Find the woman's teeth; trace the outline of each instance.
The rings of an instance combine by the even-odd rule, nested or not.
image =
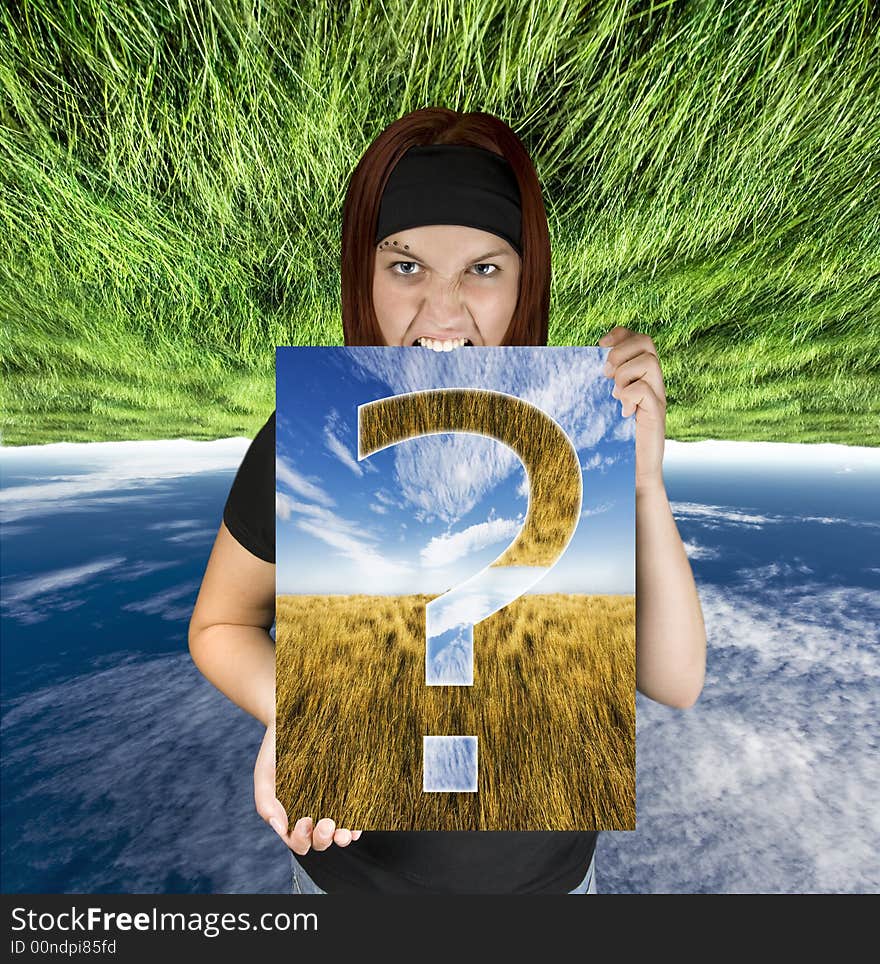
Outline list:
[[[448,340],[439,340],[423,337],[416,339],[416,344],[422,347],[431,349],[438,352],[449,351],[466,346],[471,344],[470,340],[465,338],[459,338]]]

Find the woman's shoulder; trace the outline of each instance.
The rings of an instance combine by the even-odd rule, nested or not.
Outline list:
[[[258,434],[270,434],[274,436],[276,421],[276,410],[273,410],[266,421],[260,429]]]
[[[254,554],[268,562],[274,562],[275,518],[275,411],[273,411],[250,444],[238,469],[224,507],[223,518],[227,528],[237,540]]]
[[[255,460],[266,461],[271,455],[271,463],[274,468],[276,424],[276,411],[273,410],[252,441],[245,458]]]
[[[259,431],[260,432],[265,432],[269,431],[274,432],[276,419],[276,411],[274,408],[273,410]]]

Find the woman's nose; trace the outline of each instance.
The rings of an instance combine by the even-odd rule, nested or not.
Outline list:
[[[466,313],[463,296],[460,285],[457,281],[438,277],[433,279],[427,291],[422,309],[423,317],[440,325],[451,327],[463,319]]]

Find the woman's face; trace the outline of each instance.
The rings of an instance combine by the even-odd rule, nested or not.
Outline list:
[[[457,225],[426,225],[395,233],[380,241],[375,254],[372,296],[375,311],[386,346],[419,345],[436,350],[452,350],[465,344],[495,346],[502,344],[518,300],[521,259],[512,246],[500,236],[478,229]]]

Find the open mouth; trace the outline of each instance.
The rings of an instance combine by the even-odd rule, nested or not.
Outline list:
[[[423,337],[419,337],[413,341],[413,347],[418,346],[440,352],[450,351],[464,347],[473,347],[471,340],[466,338],[459,338],[443,340],[434,339]]]

